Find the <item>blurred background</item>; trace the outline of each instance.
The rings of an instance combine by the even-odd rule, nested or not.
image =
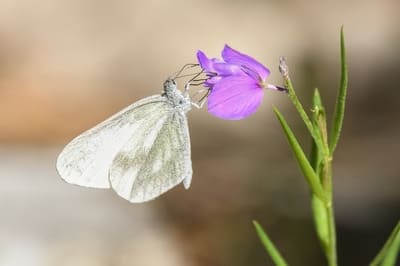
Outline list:
[[[130,204],[111,191],[81,188],[63,182],[55,171],[56,157],[66,143],[78,134],[138,99],[161,92],[163,80],[184,64],[195,62],[196,49],[201,49],[211,56],[218,56],[225,43],[258,59],[271,69],[270,83],[280,85],[282,81],[277,68],[280,54],[286,56],[296,90],[308,109],[314,87],[319,87],[327,108],[331,112],[339,81],[339,29],[344,24],[350,75],[348,99],[343,135],[335,155],[334,182],[340,265],[366,265],[375,255],[398,220],[400,207],[399,121],[400,5],[397,0],[366,1],[263,1],[225,0],[213,1],[153,0],[143,1],[55,0],[51,1],[1,0],[0,5],[0,266],[30,265],[93,266],[113,265],[166,266],[273,265],[255,234],[251,221],[257,218],[292,265],[324,265],[325,261],[318,245],[312,222],[308,190],[272,110],[275,105],[284,113],[306,149],[310,147],[305,128],[285,95],[266,90],[264,101],[258,112],[247,119],[239,121],[223,121],[212,116],[204,109],[191,111],[188,116],[191,134],[194,176],[191,189],[186,191],[180,186],[151,202],[143,204]]]

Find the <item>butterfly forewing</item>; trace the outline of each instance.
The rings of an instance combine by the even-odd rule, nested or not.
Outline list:
[[[133,136],[139,136],[135,132],[151,127],[152,125],[151,121],[157,121],[160,117],[159,110],[169,107],[167,100],[160,95],[154,95],[143,99],[127,107],[118,113],[83,133],[74,139],[66,146],[57,159],[57,169],[62,178],[69,183],[87,187],[102,188],[110,188],[109,171],[112,163],[115,157],[120,151],[125,143]]]
[[[141,202],[150,200],[158,196],[185,180],[185,188],[189,187],[192,174],[192,169],[190,155],[190,144],[188,127],[185,115],[172,107],[166,105],[158,109],[159,117],[158,121],[147,122],[140,130],[140,134],[133,135],[123,146],[113,160],[110,170],[110,179],[113,189],[122,197],[132,202]]]

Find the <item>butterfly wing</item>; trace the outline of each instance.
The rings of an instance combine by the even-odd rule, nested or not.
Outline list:
[[[156,124],[160,116],[159,110],[170,106],[167,101],[162,95],[155,95],[143,99],[136,102],[92,128],[83,133],[74,139],[66,146],[58,157],[56,166],[60,175],[65,181],[69,183],[87,187],[102,188],[109,188],[109,169],[115,157],[120,151],[122,147],[132,136],[134,138],[141,134],[143,127],[151,127]]]
[[[160,195],[183,181],[185,188],[189,188],[192,175],[192,168],[190,156],[190,142],[187,121],[185,114],[172,108],[164,105],[158,112],[160,113],[159,121],[153,125],[145,125],[141,130],[141,134],[134,134],[123,146],[113,160],[110,170],[110,180],[112,187],[118,195],[132,202],[142,202],[150,200]]]

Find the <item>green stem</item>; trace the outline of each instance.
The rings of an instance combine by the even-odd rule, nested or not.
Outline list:
[[[336,235],[335,220],[333,202],[332,184],[331,167],[331,163],[329,163],[327,172],[328,176],[326,176],[329,181],[327,185],[328,187],[327,193],[329,198],[328,203],[326,207],[327,215],[329,238],[327,254],[328,264],[331,266],[336,266],[337,264],[337,260],[336,239]]]
[[[329,266],[336,266],[337,264],[336,236],[335,221],[334,211],[333,204],[333,197],[332,174],[332,159],[330,155],[326,155],[328,156],[324,156],[324,163],[322,175],[322,184],[326,192],[326,195],[328,199],[328,203],[326,206],[327,218],[329,239],[328,244],[328,248],[326,252],[327,257]],[[328,145],[327,139],[326,124],[325,126],[321,126],[323,139],[325,145]]]
[[[317,227],[317,231],[321,244],[326,256],[329,266],[337,266],[336,238],[333,202],[332,181],[332,158],[329,152],[328,136],[325,109],[318,91],[317,88],[314,92],[313,103],[313,127],[316,132],[318,132],[321,137],[323,148],[324,151],[328,151],[327,153],[320,152],[314,140],[312,148],[311,157],[313,161],[313,166],[318,175],[323,188],[327,200],[325,204],[318,203],[318,199],[312,198],[314,217]]]
[[[312,123],[304,109],[295,92],[293,85],[289,76],[290,75],[285,75],[287,76],[284,76],[285,85],[288,90],[288,94],[291,100],[298,112],[305,124],[316,144],[319,150],[321,150],[325,156],[326,155],[330,153],[329,152],[325,147],[322,142],[321,136],[320,135],[318,131],[314,130]]]
[[[325,202],[322,207],[317,203],[313,204],[314,216],[317,226],[317,232],[319,235],[320,241],[326,256],[329,266],[337,266],[336,234],[333,204],[332,169],[332,156],[330,151],[327,128],[325,111],[320,98],[318,91],[315,92],[314,97],[314,110],[313,123],[310,119],[305,111],[296,94],[289,76],[288,68],[283,57],[281,58],[279,67],[280,71],[284,78],[285,83],[290,98],[295,107],[303,120],[311,135],[315,145],[311,158],[314,172],[319,173],[319,169],[321,170],[319,178],[317,179],[318,185],[322,185]],[[319,160],[321,156],[321,168],[319,168]]]
[[[324,111],[317,121],[317,125],[321,136],[324,147],[324,150],[328,151],[328,152],[323,155],[323,168],[321,173],[322,175],[321,177],[322,185],[326,193],[327,201],[326,207],[328,234],[329,238],[326,254],[329,266],[336,266],[337,264],[336,236],[335,221],[334,211],[333,204],[333,195],[332,172],[332,158],[329,151],[328,136],[327,129],[325,112]]]
[[[331,205],[327,207],[327,212],[329,231],[329,237],[330,241],[328,243],[327,257],[329,266],[336,266],[337,264],[337,259],[336,240],[336,236],[335,223],[333,205]]]

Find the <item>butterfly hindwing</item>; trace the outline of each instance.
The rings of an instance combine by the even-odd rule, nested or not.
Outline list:
[[[190,145],[189,134],[186,116],[182,112],[164,107],[158,110],[160,119],[154,123],[147,124],[140,129],[140,134],[134,134],[123,146],[113,160],[110,170],[110,181],[113,189],[122,197],[132,202],[142,202],[150,200],[165,192],[183,181],[186,188],[189,187],[192,174],[192,169],[190,155]]]

